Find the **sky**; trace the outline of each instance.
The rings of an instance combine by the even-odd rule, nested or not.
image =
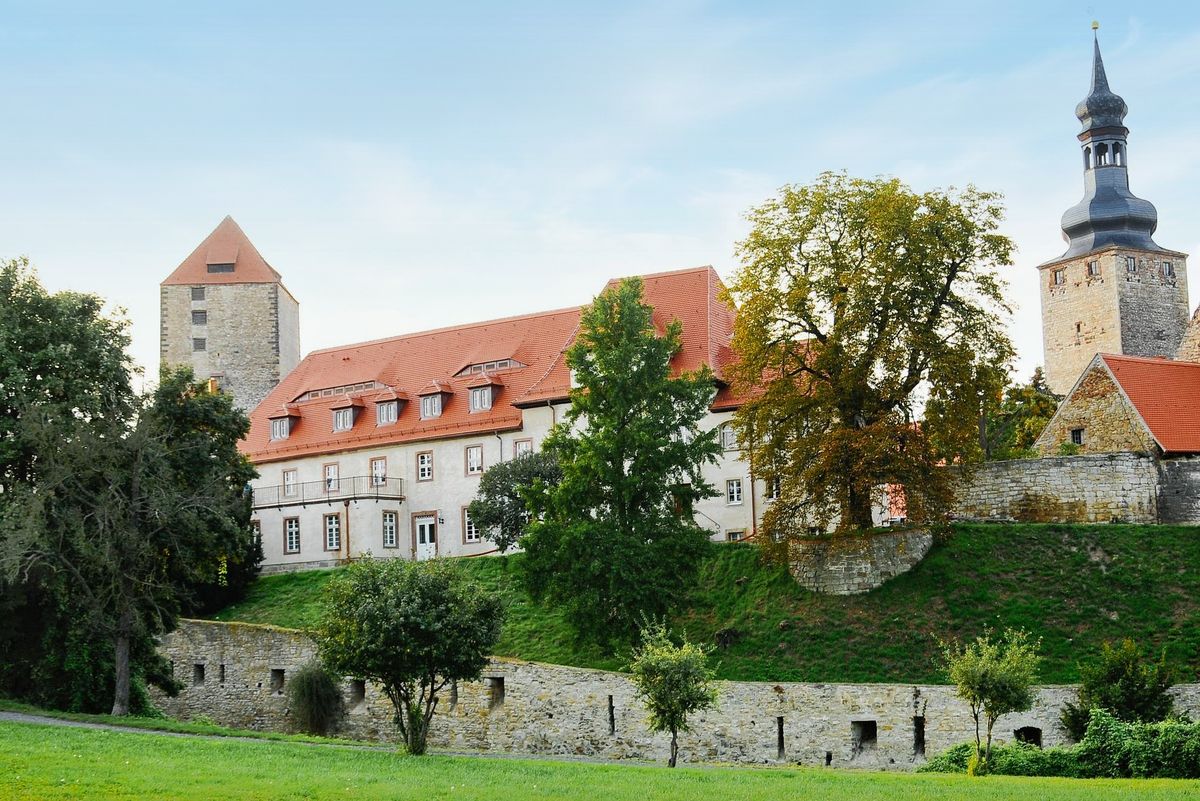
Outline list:
[[[1188,282],[1200,288],[1200,15],[1186,3],[1123,2],[895,3],[705,2],[321,3],[16,3],[0,0],[0,259],[28,255],[47,288],[95,292],[129,316],[134,359],[154,376],[158,360],[158,285],[228,213],[234,217],[300,303],[302,351],[426,329],[587,303],[611,277],[711,264],[726,278],[737,269],[736,244],[749,231],[744,213],[788,183],[807,183],[824,170],[899,177],[917,191],[971,184],[1005,195],[1004,231],[1018,245],[1013,266],[1004,268],[1021,379],[1043,360],[1036,265],[1065,251],[1058,219],[1083,193],[1075,106],[1089,90],[1092,19],[1096,19],[1111,88],[1127,100],[1131,189],[1159,208],[1159,245],[1196,254]]]

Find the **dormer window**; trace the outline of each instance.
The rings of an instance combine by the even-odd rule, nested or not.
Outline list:
[[[486,411],[492,408],[492,398],[493,386],[483,386],[470,389],[470,412]]]
[[[211,274],[220,273],[234,273],[234,263],[211,263],[207,265],[207,272]]]
[[[270,420],[271,427],[270,440],[286,440],[290,434],[290,427],[291,419],[288,417],[284,417]]]
[[[376,404],[377,414],[377,425],[382,426],[396,423],[398,419],[399,407],[399,402],[396,400],[380,402]]]
[[[336,409],[333,413],[333,430],[336,432],[349,430],[353,427],[354,421],[354,407]]]
[[[420,410],[420,415],[422,419],[438,418],[442,412],[442,398],[441,394],[434,394],[421,397]]]

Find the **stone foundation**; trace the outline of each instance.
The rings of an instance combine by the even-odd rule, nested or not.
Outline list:
[[[869,535],[797,540],[789,543],[789,565],[792,574],[801,585],[812,591],[837,595],[848,595],[868,592],[894,577],[910,570],[929,552],[933,539],[929,532],[917,530],[901,530],[878,533],[873,531]]]

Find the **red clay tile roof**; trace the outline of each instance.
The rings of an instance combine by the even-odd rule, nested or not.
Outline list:
[[[1101,358],[1150,431],[1152,435],[1166,454],[1200,453],[1200,363],[1174,361],[1158,358],[1148,358],[1101,354]]]
[[[578,332],[580,308],[576,307],[383,339],[310,353],[251,413],[251,430],[241,448],[256,463],[391,444],[516,429],[522,424],[521,408],[566,400],[571,382],[563,354]],[[678,317],[683,325],[683,349],[673,364],[677,370],[692,370],[725,356],[734,313],[717,296],[721,282],[711,267],[645,276],[645,300],[667,320]],[[377,401],[441,391],[449,392],[440,417],[422,421],[418,404],[402,404],[396,424],[377,426],[374,413],[359,414],[351,431],[331,432],[331,410],[345,401],[345,396],[306,397],[312,389],[350,385],[368,381],[378,382],[384,389],[353,393],[371,406]],[[447,379],[468,364],[511,358],[527,366],[496,371],[496,396],[491,409],[470,413],[467,389],[480,381],[479,373]],[[287,440],[270,441],[268,418],[286,403],[300,415]],[[735,408],[737,401],[723,386],[712,408]]]
[[[281,276],[268,264],[234,220],[227,215],[221,222],[189,256],[163,281],[161,285],[190,285],[256,283],[273,283],[281,281]],[[209,272],[208,264],[234,264],[233,272]]]

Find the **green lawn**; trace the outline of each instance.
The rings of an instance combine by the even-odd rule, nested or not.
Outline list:
[[[1161,780],[1077,780],[994,777],[973,780],[963,776],[865,773],[819,769],[664,768],[505,759],[429,756],[420,758],[281,742],[212,740],[62,728],[0,722],[0,798],[9,799],[310,799],[443,799],[491,801],[554,799],[610,801],[653,801],[657,799],[820,799],[858,801],[1044,799],[1048,801],[1122,799],[1166,800],[1198,797],[1200,782]]]
[[[1100,642],[1130,636],[1156,649],[1165,648],[1182,681],[1196,681],[1200,670],[1200,527],[1099,525],[1083,526],[977,524],[956,526],[951,541],[936,546],[920,566],[869,594],[849,597],[822,596],[802,589],[780,568],[759,566],[756,549],[747,545],[719,545],[704,567],[700,581],[675,622],[700,641],[713,642],[717,630],[733,629],[735,643],[718,652],[720,678],[749,680],[934,682],[941,680],[934,662],[937,638],[972,637],[985,627],[1023,626],[1042,638],[1043,683],[1076,682],[1078,661],[1099,650]],[[623,658],[576,646],[560,613],[532,604],[517,581],[516,557],[463,560],[464,568],[503,595],[510,613],[496,654],[554,663],[611,669],[622,667]],[[247,601],[223,611],[217,618],[302,627],[315,619],[320,589],[333,570],[268,577],[256,582]]]

